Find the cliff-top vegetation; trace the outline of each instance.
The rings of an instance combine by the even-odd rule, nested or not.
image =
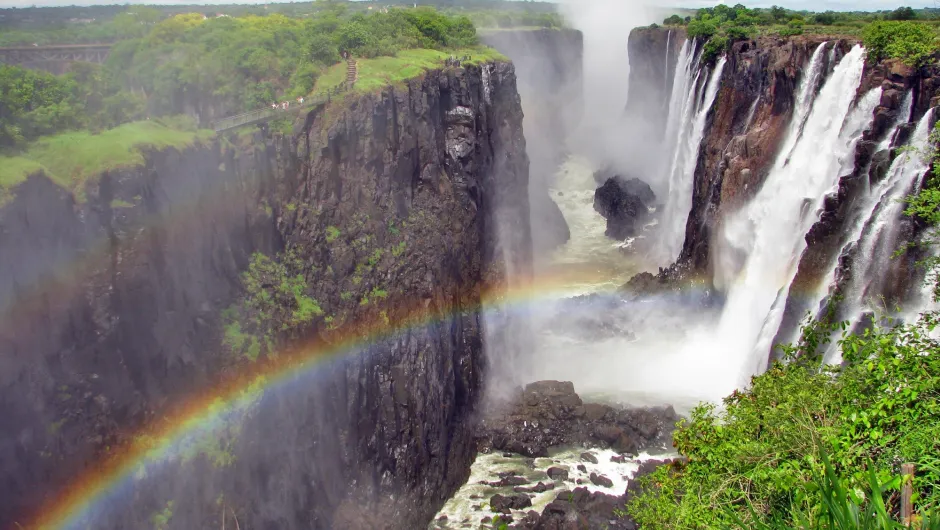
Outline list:
[[[735,41],[765,35],[792,36],[808,34],[861,37],[873,61],[888,58],[899,59],[911,66],[922,66],[940,50],[940,11],[933,9],[915,10],[909,7],[901,7],[891,11],[873,12],[813,12],[788,10],[778,6],[765,9],[751,9],[739,4],[732,7],[723,4],[712,8],[704,8],[689,16],[672,15],[662,22],[668,26],[686,26],[689,37],[704,40],[703,60],[711,62]]]
[[[344,52],[359,61],[357,89],[370,90],[383,83],[397,82],[440,64],[450,55],[497,58],[494,51],[479,47],[475,27],[469,17],[449,15],[427,7],[411,8],[352,9],[349,1],[319,0],[306,6],[308,13],[294,18],[280,14],[208,17],[201,13],[178,13],[165,18],[156,8],[130,8],[114,17],[110,24],[124,28],[105,65],[75,64],[67,75],[56,75],[0,64],[0,153],[20,160],[0,171],[0,190],[17,184],[27,169],[42,165],[58,183],[69,180],[71,189],[88,173],[138,160],[136,146],[148,145],[147,134],[155,135],[149,144],[164,145],[163,136],[175,130],[179,140],[165,145],[185,145],[194,137],[190,128],[174,129],[181,120],[163,120],[159,127],[152,120],[187,114],[204,124],[213,119],[268,106],[334,88],[345,80]],[[68,169],[59,160],[85,160],[80,171]],[[112,148],[102,148],[102,137],[124,139]],[[132,122],[142,123],[121,129],[128,134],[102,133]],[[82,149],[95,149],[94,153],[80,153]]]

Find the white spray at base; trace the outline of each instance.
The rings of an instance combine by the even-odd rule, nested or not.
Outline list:
[[[708,82],[697,90],[698,81],[702,71],[698,68],[699,58],[691,59],[695,53],[694,46],[687,40],[680,53],[671,101],[667,129],[667,138],[676,138],[672,163],[668,175],[668,195],[665,202],[660,232],[661,243],[656,250],[656,260],[666,266],[677,258],[683,244],[687,218],[692,206],[693,181],[701,144],[704,137],[707,116],[717,96],[724,67],[727,61],[726,57],[721,57],[710,74]],[[693,70],[697,76],[689,83]]]
[[[773,335],[777,328],[767,319],[779,321],[779,310],[774,312],[774,304],[788,288],[796,273],[799,259],[806,245],[804,236],[817,219],[825,193],[837,185],[842,163],[838,154],[846,152],[854,139],[844,137],[856,119],[870,119],[872,108],[851,110],[856,90],[859,85],[864,64],[864,51],[856,45],[840,62],[815,98],[805,97],[805,90],[812,90],[812,86],[802,86],[797,101],[802,108],[796,108],[785,145],[757,196],[745,207],[726,219],[722,236],[725,244],[719,246],[719,262],[728,264],[743,256],[741,271],[732,277],[725,275],[726,301],[716,331],[694,343],[695,348],[716,348],[725,352],[725,369],[718,375],[724,380],[711,383],[720,397],[741,386],[749,377],[765,368],[768,353],[761,344],[762,329],[775,328],[763,334]],[[810,72],[820,67],[821,49],[816,50]],[[811,83],[812,75],[808,75],[804,85]],[[800,115],[806,115],[805,123],[800,123]]]

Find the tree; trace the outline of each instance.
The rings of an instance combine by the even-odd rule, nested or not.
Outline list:
[[[684,21],[682,17],[674,14],[663,21],[663,25],[683,25]]]
[[[836,16],[834,12],[830,10],[822,13],[817,13],[814,18],[816,24],[829,26],[836,22]]]
[[[787,13],[785,9],[781,7],[775,5],[770,8],[770,14],[772,19],[776,22],[781,22],[787,18]]]
[[[886,18],[889,20],[902,21],[913,20],[917,18],[916,12],[910,7],[899,7],[888,15]]]

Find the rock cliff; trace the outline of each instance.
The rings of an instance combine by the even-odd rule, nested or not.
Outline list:
[[[324,311],[303,333],[305,341],[326,341],[346,323],[377,315],[394,320],[398,311],[418,307],[443,317],[352,350],[291,387],[270,387],[225,446],[232,458],[224,463],[201,457],[187,464],[171,461],[159,475],[139,481],[96,527],[130,528],[150,524],[151,515],[174,500],[173,520],[189,527],[220,526],[219,499],[249,528],[415,528],[427,523],[446,498],[467,478],[475,449],[468,416],[480,396],[486,361],[482,347],[483,323],[477,308],[484,288],[504,283],[508,273],[527,275],[531,260],[528,197],[528,162],[514,68],[505,62],[434,71],[378,93],[353,96],[309,113],[289,138],[262,131],[230,141],[212,141],[183,152],[150,152],[143,167],[100,174],[77,193],[67,192],[42,175],[31,176],[0,211],[0,300],[7,315],[0,325],[0,403],[6,416],[1,428],[0,528],[16,523],[48,501],[51,495],[186,395],[219,382],[227,373],[252,369],[250,361],[233,357],[222,345],[222,312],[242,294],[240,276],[256,251],[273,256],[289,247],[299,256],[308,294]]]
[[[534,246],[537,253],[542,253],[568,241],[570,235],[567,224],[560,210],[548,194],[547,189],[552,185],[555,172],[567,154],[567,138],[581,118],[583,75],[583,37],[580,31],[564,29],[532,29],[481,31],[480,40],[509,57],[517,67],[518,84],[523,103],[527,150],[531,162],[530,197]]]

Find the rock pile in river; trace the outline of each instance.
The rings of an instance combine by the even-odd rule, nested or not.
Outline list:
[[[547,456],[549,448],[575,445],[606,448],[622,453],[635,454],[644,449],[665,447],[669,444],[673,427],[678,418],[672,407],[636,408],[624,408],[595,403],[584,403],[575,391],[572,382],[540,381],[526,386],[503,411],[483,420],[478,435],[478,442],[481,450],[509,451],[531,457]]]

